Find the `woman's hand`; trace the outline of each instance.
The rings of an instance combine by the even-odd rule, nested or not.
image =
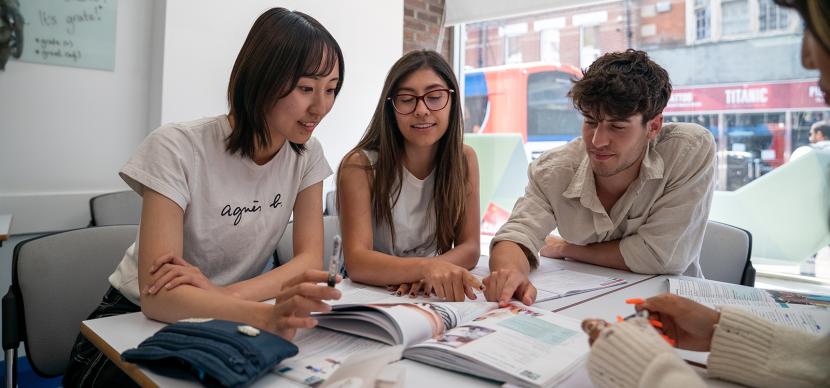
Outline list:
[[[472,300],[476,299],[473,289],[484,290],[484,287],[480,281],[467,270],[459,266],[442,260],[432,259],[422,266],[423,283],[422,285],[424,289],[432,289],[436,295],[447,300],[452,301],[460,302],[465,300],[465,295]]]
[[[709,351],[716,324],[720,318],[719,312],[688,299],[672,294],[664,294],[646,299],[643,303],[635,305],[637,311],[646,310],[650,313],[648,319],[661,321],[663,327],[660,330],[675,342],[677,348],[695,351]]]
[[[398,285],[393,285],[387,286],[387,290],[394,292],[396,296],[403,296],[408,294],[410,298],[414,298],[422,294],[426,297],[428,297],[435,293],[434,290],[425,288],[423,279],[419,281],[410,284],[406,283]]]
[[[181,285],[186,284],[206,290],[213,291],[222,292],[222,289],[211,283],[209,279],[202,274],[198,267],[193,266],[180,257],[170,254],[165,254],[156,259],[153,263],[150,269],[151,280],[149,285],[145,289],[145,294],[153,295],[158,293],[162,289],[171,290]]]
[[[608,322],[604,320],[600,319],[586,319],[582,321],[581,326],[582,330],[589,336],[589,344],[592,346],[599,336],[600,332],[604,329],[609,326]]]
[[[274,333],[288,340],[292,339],[296,333],[297,329],[315,327],[318,321],[310,316],[312,312],[328,312],[332,307],[322,300],[338,300],[341,296],[340,290],[320,283],[327,281],[328,273],[323,271],[315,270],[308,270],[285,284],[277,296],[272,313],[264,329]],[[336,281],[339,282],[343,279],[338,275]]]

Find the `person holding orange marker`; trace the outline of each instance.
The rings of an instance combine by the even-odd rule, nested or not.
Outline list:
[[[659,331],[681,349],[711,352],[708,361],[708,375],[750,386],[767,387],[798,387],[815,386],[830,387],[830,335],[815,336],[777,325],[735,307],[724,307],[716,311],[679,296],[667,294],[644,300],[633,299],[626,302],[634,304],[637,311],[648,311],[650,319],[661,323],[657,326],[643,318],[635,318],[611,325],[604,321],[591,319],[584,321],[582,327],[589,335],[592,348],[588,363],[589,374],[594,384],[600,387],[701,387],[705,385],[699,376],[683,362],[668,344],[660,338]],[[774,0],[778,5],[795,9],[805,22],[800,61],[805,68],[819,70],[818,85],[824,95],[825,102],[830,106],[830,0]]]
[[[671,347],[696,351],[709,351],[708,376],[756,387],[797,387],[830,386],[830,336],[819,337],[792,329],[781,327],[760,318],[738,307],[724,306],[717,311],[685,298],[670,293],[644,300],[637,298],[625,300],[635,306],[637,313],[627,318],[617,317],[617,323],[610,324],[602,320],[589,319],[582,322],[582,328],[588,334],[592,349],[588,362],[589,375],[597,387],[706,387],[704,381],[677,354]]]

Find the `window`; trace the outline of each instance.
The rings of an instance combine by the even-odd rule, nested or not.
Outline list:
[[[782,8],[776,5],[773,0],[694,0],[694,6],[689,12],[688,17],[690,22],[688,26],[690,42],[709,42],[723,40],[750,39],[760,33],[773,34],[792,33],[791,25],[794,18],[790,16],[793,11]]]
[[[540,58],[542,62],[560,63],[560,37],[558,29],[546,29],[540,31]]]
[[[780,7],[776,6],[772,0],[760,0],[759,7],[759,31],[764,32],[768,31],[785,30],[789,28],[788,13],[781,9]]]
[[[504,26],[501,30],[504,37],[504,63],[519,63],[523,62],[523,57],[524,51],[522,46],[523,38],[528,33],[528,26],[526,22],[524,23],[515,23]]]
[[[713,203],[723,198],[746,198],[746,208],[765,215],[765,200],[744,196],[765,189],[761,184],[748,188],[760,179],[776,180],[772,171],[786,167],[794,150],[809,143],[809,127],[818,120],[830,120],[830,111],[816,82],[816,73],[802,69],[799,56],[801,29],[793,28],[800,19],[792,11],[778,7],[773,0],[671,0],[671,7],[658,8],[655,1],[616,1],[568,2],[569,6],[537,13],[516,15],[468,23],[458,30],[455,49],[463,52],[457,74],[464,79],[463,94],[466,141],[475,148],[481,163],[480,180],[492,185],[481,190],[482,232],[495,232],[508,217],[516,199],[523,194],[527,166],[534,158],[581,136],[582,117],[567,96],[574,79],[600,55],[632,48],[644,50],[668,71],[674,87],[667,107],[663,110],[664,121],[695,123],[707,128],[716,141],[716,192]],[[723,202],[712,211],[723,213]],[[775,207],[787,208],[776,201]]]
[[[695,26],[696,36],[696,40],[704,40],[710,38],[710,17],[708,0],[695,0],[694,5]]]
[[[751,31],[750,27],[749,8],[748,0],[722,0],[721,5],[721,30],[722,36],[728,36],[745,34]]]
[[[573,106],[567,94],[571,86],[571,80],[575,75],[559,71],[543,71],[528,75],[527,86],[527,137],[529,141],[540,140],[569,140],[581,134],[582,117]]]
[[[522,63],[521,37],[520,36],[506,36],[505,39],[505,63]]]
[[[587,67],[598,57],[602,54],[600,41],[599,26],[580,26],[580,60],[579,64],[581,68]]]

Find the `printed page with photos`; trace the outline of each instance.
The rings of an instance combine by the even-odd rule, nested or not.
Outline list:
[[[558,384],[582,364],[589,350],[588,338],[581,330],[579,320],[517,303],[507,307],[493,310],[427,341],[413,346],[404,351],[403,357],[446,369],[504,382],[518,386],[535,387],[546,387]]]
[[[713,308],[723,305],[731,305],[743,308],[772,322],[815,334],[822,334],[830,332],[830,310],[827,296],[812,294],[806,294],[762,289],[713,281],[700,281],[668,278],[670,293],[682,296]]]

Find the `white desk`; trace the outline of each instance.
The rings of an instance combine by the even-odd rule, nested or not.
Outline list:
[[[113,361],[142,386],[185,387],[196,387],[200,385],[192,380],[171,378],[159,375],[150,370],[120,361],[120,353],[136,346],[143,340],[162,328],[164,324],[147,319],[141,312],[117,316],[84,321],[81,326],[81,332],[97,346]],[[632,297],[650,297],[667,291],[666,276],[638,275],[601,267],[572,262],[560,262],[568,269],[608,276],[625,276],[626,280],[636,279],[625,285],[546,302],[545,308],[557,308],[563,314],[580,319],[591,317],[605,318],[612,321],[616,315],[629,315],[633,307],[624,303],[625,299]],[[398,362],[406,368],[405,387],[442,386],[450,386],[457,388],[492,386],[500,386],[498,383],[433,367],[408,360]],[[274,374],[268,374],[255,383],[255,387],[275,386],[284,387],[301,387],[302,385]],[[591,387],[585,368],[581,368],[560,385],[566,387]],[[726,383],[711,380],[712,385],[722,385]]]
[[[12,220],[12,214],[0,214],[0,246],[2,246],[3,242],[9,239]]]

